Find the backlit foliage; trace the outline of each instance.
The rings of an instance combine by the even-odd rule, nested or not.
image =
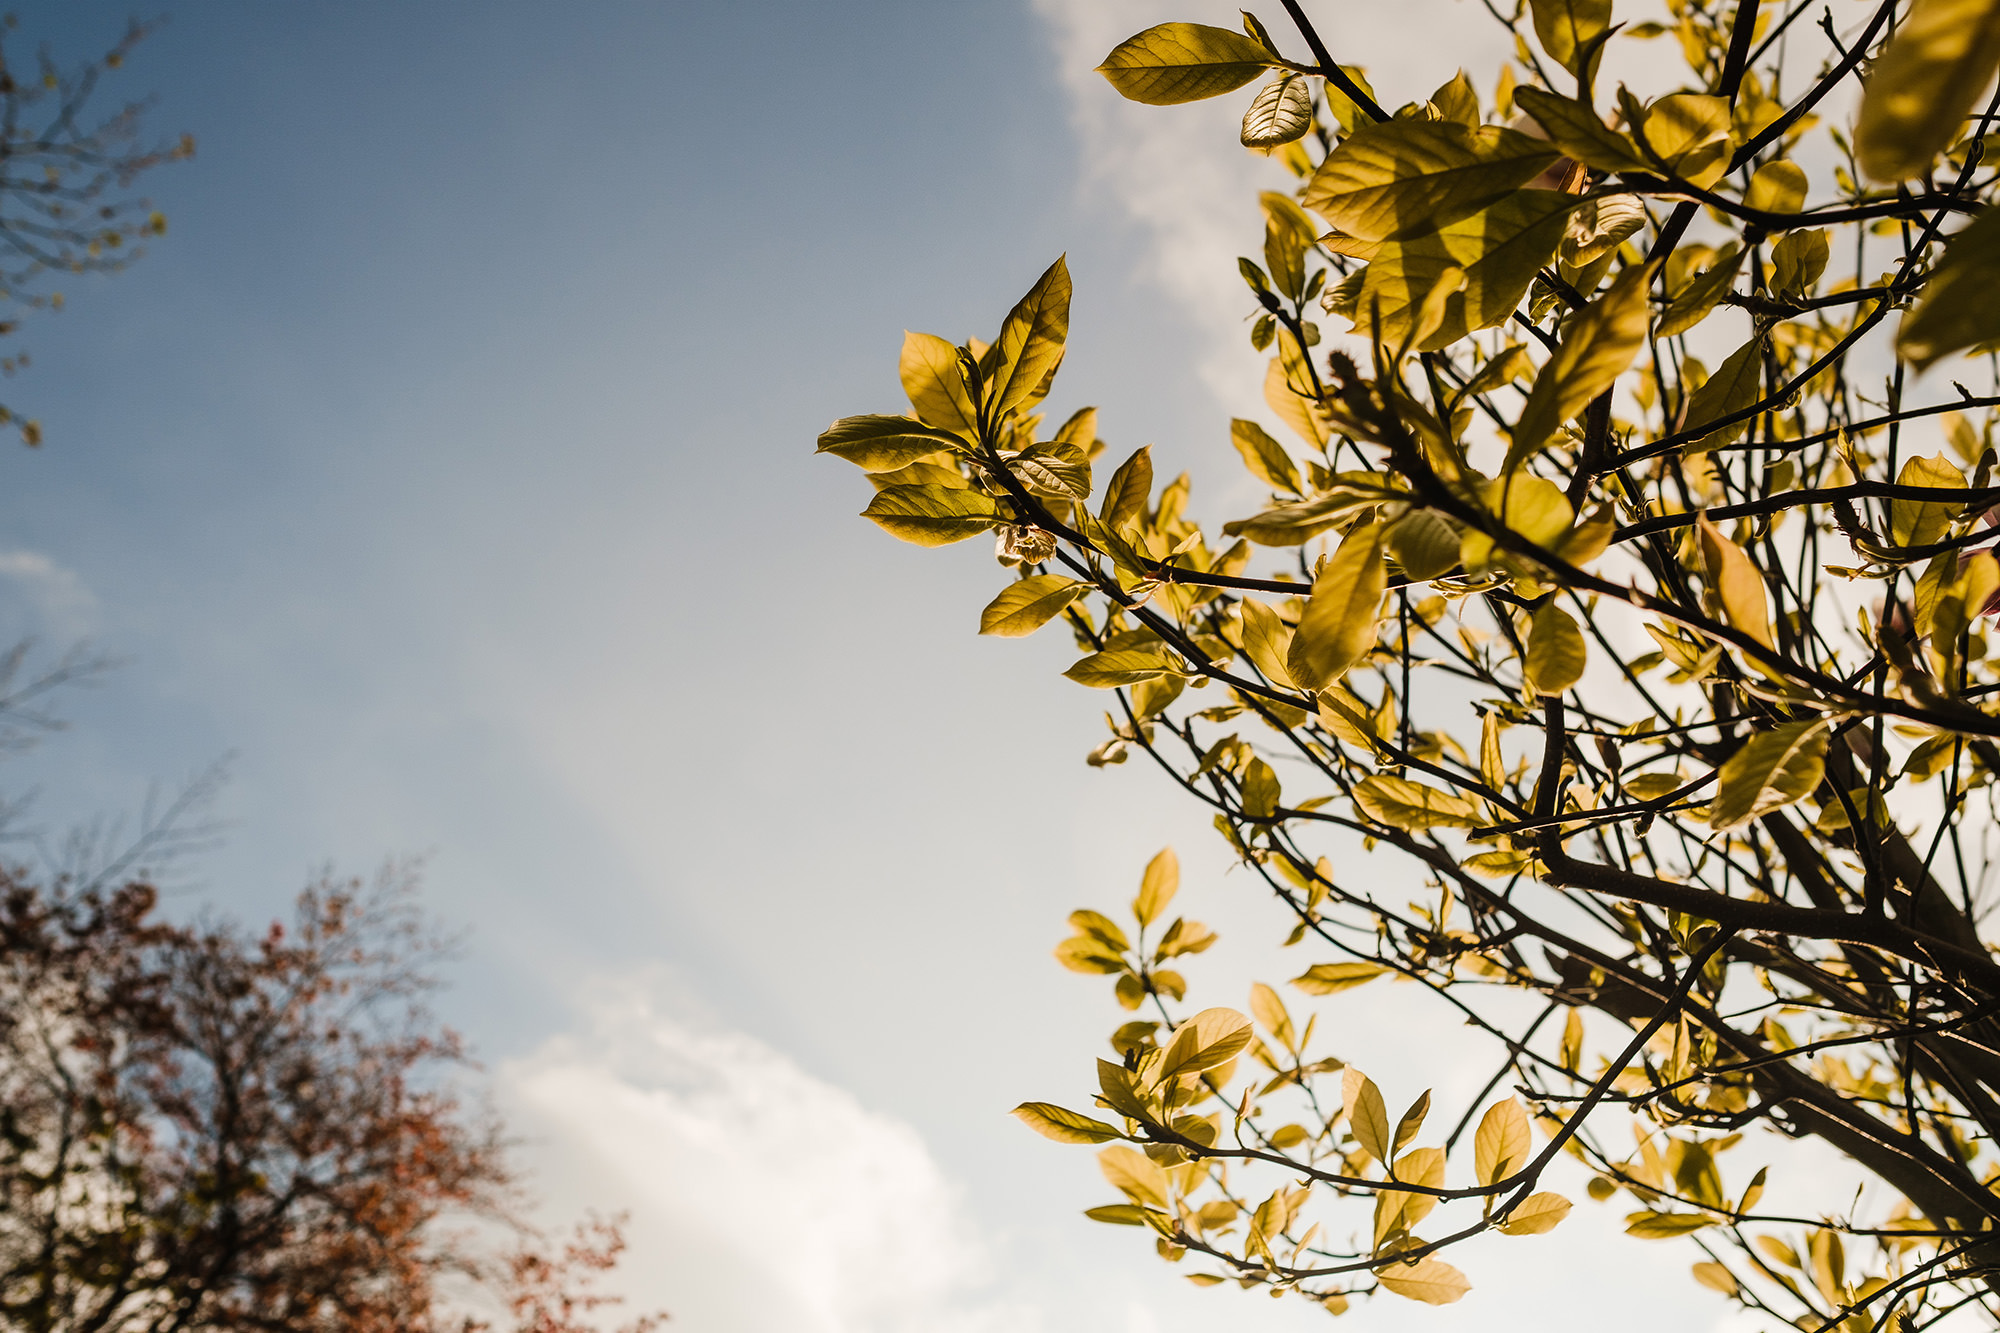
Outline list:
[[[1326,997],[1394,975],[1427,989],[1493,1043],[1492,1079],[1464,1106],[1384,1091],[1261,985],[1243,1013],[1190,1004],[1177,960],[1214,937],[1166,911],[1178,875],[1169,855],[1150,866],[1128,924],[1079,911],[1061,961],[1111,978],[1127,1009],[1088,1113],[1030,1102],[1018,1114],[1052,1139],[1093,1144],[1120,1200],[1091,1216],[1141,1227],[1196,1279],[1291,1291],[1339,1313],[1360,1292],[1448,1303],[1468,1289],[1444,1251],[1481,1235],[1546,1233],[1571,1209],[1541,1178],[1566,1153],[1638,1238],[1686,1238],[1699,1280],[1777,1323],[1812,1329],[1919,1328],[1950,1313],[1995,1322],[2000,1108],[2000,967],[1979,928],[1991,889],[2000,687],[1989,616],[2000,603],[1992,342],[2000,337],[2000,212],[1991,211],[1997,0],[1887,0],[1863,8],[1683,0],[1641,14],[1605,0],[1539,0],[1493,16],[1514,30],[1516,56],[1492,82],[1443,69],[1435,93],[1395,108],[1285,0],[1295,37],[1167,22],[1118,45],[1100,71],[1124,97],[1167,105],[1246,89],[1243,141],[1273,161],[1261,254],[1239,261],[1269,408],[1291,439],[1239,419],[1227,443],[1270,494],[1258,511],[1198,525],[1185,476],[1160,485],[1146,448],[1109,466],[1093,409],[1043,417],[1068,334],[1069,274],[1058,260],[988,342],[909,335],[900,365],[912,415],[844,418],[819,446],[865,469],[877,492],[865,515],[899,538],[931,546],[992,533],[1013,579],[982,613],[981,632],[1017,636],[1059,619],[1083,653],[1066,675],[1114,700],[1098,766],[1143,754],[1174,776],[1295,919],[1296,991]],[[1787,1203],[1780,1135],[1815,1138],[1846,1156],[1869,1187],[1834,1212]],[[1605,52],[1637,47],[1645,86],[1606,85]],[[1355,996],[1328,1002],[1339,1029],[1365,1018]]]

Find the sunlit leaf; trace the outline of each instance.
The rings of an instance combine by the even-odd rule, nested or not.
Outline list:
[[[1921,175],[1958,136],[1976,101],[1991,85],[2000,62],[2000,0],[1913,0],[1884,51],[1873,63],[1864,90],[1854,138],[1856,159],[1866,175],[1877,181],[1891,184]]]
[[[1031,1128],[1053,1140],[1066,1143],[1100,1143],[1125,1137],[1123,1133],[1109,1125],[1078,1113],[1046,1102],[1025,1102],[1015,1108],[1012,1113]]]
[[[1432,1305],[1453,1304],[1470,1291],[1472,1285],[1459,1270],[1433,1256],[1426,1256],[1413,1264],[1393,1263],[1376,1270],[1376,1279],[1386,1290],[1409,1299]]]
[[[1345,234],[1370,242],[1422,236],[1461,220],[1506,197],[1547,168],[1560,155],[1550,144],[1512,130],[1490,126],[1471,131],[1451,121],[1394,120],[1361,128],[1343,140],[1316,171],[1300,200]]]
[[[1764,814],[1793,804],[1810,794],[1823,778],[1829,734],[1826,722],[1817,719],[1783,724],[1753,736],[1721,767],[1708,822],[1719,831],[1739,828]]]
[[[899,416],[853,416],[834,422],[818,439],[817,453],[831,453],[872,473],[891,472],[946,449],[962,449],[965,443],[956,435],[929,427],[914,418]]]
[[[990,530],[998,520],[998,509],[989,497],[974,490],[928,484],[892,487],[879,492],[861,513],[901,540],[923,546],[937,546],[960,541]]]
[[[1090,585],[1061,576],[1044,574],[1027,577],[1007,586],[981,613],[979,633],[1005,637],[1016,637],[1031,634],[1090,589]]]
[[[1376,640],[1377,614],[1386,589],[1385,526],[1378,522],[1368,522],[1351,529],[1333,556],[1322,566],[1293,637],[1286,663],[1290,677],[1300,688],[1317,691],[1336,681],[1365,656]]]
[[[1567,321],[1559,347],[1540,370],[1517,424],[1502,472],[1511,472],[1535,453],[1560,426],[1575,417],[1593,399],[1608,391],[1645,344],[1649,317],[1647,297],[1651,268],[1641,265],[1624,270],[1605,293]]]
[[[1361,961],[1315,964],[1300,976],[1292,979],[1290,984],[1309,994],[1328,995],[1359,986],[1387,973],[1390,970],[1378,964]]]
[[[1254,41],[1231,30],[1191,23],[1174,22],[1154,26],[1117,45],[1098,68],[1117,91],[1130,100],[1156,105],[1168,105],[1204,99],[1228,92],[1253,80],[1271,63],[1271,54]]]
[[[2000,286],[2000,208],[1989,207],[1982,210],[1967,227],[1950,237],[1943,256],[1925,284],[1923,296],[1903,319],[1897,334],[1897,353],[1920,371],[1952,353],[2000,339],[2000,303],[1992,295]]]
[[[1269,148],[1300,139],[1310,130],[1312,122],[1312,101],[1310,87],[1305,77],[1291,71],[1282,71],[1278,78],[1258,91],[1246,112],[1241,125],[1240,138],[1244,146],[1254,148]]]

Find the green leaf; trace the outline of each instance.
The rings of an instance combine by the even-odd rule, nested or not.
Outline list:
[[[1115,47],[1098,69],[1124,98],[1152,105],[1170,105],[1209,98],[1238,88],[1258,77],[1273,59],[1258,43],[1231,30],[1178,21],[1149,28]]]
[[[1939,541],[1945,536],[1951,521],[1964,507],[1962,503],[1919,501],[1892,499],[1889,506],[1891,539],[1900,546],[1925,545]],[[1940,453],[1929,457],[1912,457],[1904,463],[1897,477],[1897,484],[1911,487],[1962,490],[1967,486],[1964,474]]]
[[[1298,476],[1292,460],[1282,445],[1256,422],[1244,419],[1232,419],[1231,424],[1231,440],[1250,472],[1276,489],[1298,494],[1301,489]]]
[[[1153,478],[1149,444],[1137,450],[1114,473],[1108,484],[1101,503],[1100,518],[1105,527],[1117,534],[1143,515],[1150,500]]]
[[[1533,29],[1544,51],[1566,69],[1575,74],[1580,51],[1608,28],[1612,10],[1611,0],[1530,0]]]
[[[1292,979],[1291,984],[1310,995],[1326,995],[1357,987],[1387,973],[1390,969],[1378,964],[1360,961],[1336,963],[1314,964],[1302,975]]]
[[[1721,831],[1739,828],[1766,813],[1794,804],[1812,792],[1822,780],[1829,735],[1826,721],[1817,719],[1784,724],[1750,738],[1722,767],[1709,818],[1711,826]]]
[[[905,542],[931,547],[958,542],[989,530],[1000,520],[992,498],[974,490],[927,484],[891,487],[878,493],[861,514]]]
[[[1310,86],[1306,78],[1292,71],[1282,71],[1276,80],[1259,90],[1246,112],[1242,122],[1240,140],[1245,147],[1261,149],[1274,147],[1300,139],[1310,130],[1312,122],[1312,102]]]
[[[943,450],[964,448],[962,439],[948,432],[936,430],[909,416],[862,415],[839,419],[819,436],[816,453],[830,453],[873,473],[891,472]]]
[[[1528,683],[1540,696],[1558,696],[1571,688],[1581,679],[1587,660],[1587,646],[1576,621],[1563,609],[1551,601],[1537,611],[1532,620],[1523,671]]]
[[[1773,646],[1767,589],[1761,572],[1749,555],[1723,534],[1703,513],[1698,519],[1697,532],[1707,582],[1729,623],[1768,648]]]
[[[1559,347],[1540,370],[1516,426],[1502,472],[1511,473],[1542,447],[1561,425],[1578,415],[1589,402],[1610,389],[1645,344],[1649,317],[1647,295],[1652,269],[1640,264],[1623,270],[1604,295],[1567,320]]]
[[[1950,238],[1943,257],[1929,276],[1917,305],[1903,318],[1897,336],[1897,354],[1921,371],[1949,354],[2000,338],[2000,304],[1992,294],[2000,288],[2000,208],[1988,206],[1969,225]]]
[[[1474,132],[1452,121],[1395,120],[1358,128],[1325,158],[1304,190],[1300,201],[1347,235],[1368,241],[1400,240],[1432,233],[1508,196],[1555,162],[1560,153],[1548,143],[1509,129],[1485,126]]]
[[[1714,257],[1708,269],[1687,284],[1662,316],[1654,333],[1656,339],[1671,338],[1690,329],[1707,317],[1731,289],[1747,252],[1733,241]]]
[[[1929,169],[1935,157],[1959,137],[1964,121],[2000,69],[2000,0],[1914,0],[1882,54],[1874,63],[1865,85],[1855,133],[1855,155],[1865,175],[1887,185],[1919,176]]]
[[[1172,663],[1158,650],[1133,649],[1105,651],[1086,656],[1063,673],[1068,678],[1087,687],[1105,689],[1132,685],[1156,678],[1174,669]]]
[[[1371,520],[1351,529],[1334,555],[1321,568],[1292,641],[1286,664],[1291,679],[1302,689],[1318,691],[1337,681],[1375,645],[1379,608],[1386,590],[1385,525]]]
[[[1364,779],[1355,786],[1353,796],[1355,807],[1369,818],[1391,827],[1411,831],[1442,827],[1476,828],[1480,822],[1471,802],[1463,797],[1395,775],[1377,774]]]
[[[1049,1103],[1039,1102],[1025,1102],[1013,1109],[1012,1114],[1037,1132],[1055,1141],[1067,1143],[1101,1143],[1126,1137],[1122,1132],[1105,1123]]]
[[[1750,340],[1734,351],[1692,396],[1687,407],[1685,432],[1691,434],[1752,407],[1760,399],[1763,367],[1762,334],[1754,334]],[[1744,418],[1708,431],[1686,447],[1689,453],[1705,452],[1732,443],[1749,429],[1751,418]]]
[[[1036,394],[1060,363],[1067,338],[1072,287],[1064,256],[1057,258],[1009,314],[994,347],[998,357],[986,389],[995,418]]]
[[[927,425],[962,436],[966,441],[978,441],[977,412],[959,364],[959,348],[934,335],[906,331],[899,366],[901,383],[917,417]]]
[[[1627,1234],[1640,1238],[1661,1239],[1681,1237],[1704,1229],[1715,1224],[1715,1219],[1702,1214],[1686,1213],[1662,1213],[1650,1211],[1641,1211],[1627,1215]]]
[[[1018,637],[1031,634],[1089,590],[1089,584],[1057,575],[1042,574],[1026,577],[1008,586],[981,612],[979,633],[1003,637]]]
[[[1515,89],[1515,102],[1545,130],[1551,139],[1565,154],[1595,169],[1610,172],[1653,172],[1657,169],[1642,156],[1629,136],[1606,125],[1594,109],[1580,102],[1537,88],[1526,86]]]
[[[1464,270],[1466,289],[1449,297],[1439,328],[1417,344],[1417,351],[1437,351],[1471,332],[1497,326],[1511,317],[1538,271],[1555,256],[1577,198],[1557,191],[1521,188],[1484,210],[1425,237],[1385,244],[1365,270],[1357,304],[1356,328],[1366,334],[1372,319],[1380,319],[1380,335],[1386,342],[1400,339],[1409,330],[1423,300],[1450,267]]]

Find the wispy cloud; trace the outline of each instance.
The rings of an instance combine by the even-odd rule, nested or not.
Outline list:
[[[786,1056],[745,1035],[702,1026],[665,1013],[658,987],[637,981],[606,985],[588,1004],[578,1029],[501,1068],[498,1083],[510,1120],[538,1143],[538,1185],[558,1208],[630,1208],[631,1258],[617,1280],[636,1307],[669,1307],[680,1326],[708,1330],[792,1330],[799,1333],[1014,1333],[1040,1327],[1031,1312],[1010,1308],[981,1292],[992,1265],[953,1188],[914,1128],[865,1107],[853,1094],[809,1075]]]
[[[99,604],[97,598],[78,574],[42,552],[18,549],[0,551],[0,585],[6,588],[6,600],[24,603],[20,608],[33,631],[61,639],[74,639],[93,633],[97,628]]]

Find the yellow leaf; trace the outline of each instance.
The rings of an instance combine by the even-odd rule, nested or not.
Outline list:
[[[1400,240],[1432,233],[1507,196],[1546,169],[1559,155],[1555,147],[1516,131],[1491,126],[1472,131],[1451,121],[1396,120],[1360,127],[1323,160],[1300,199],[1345,234],[1366,241]]]
[[[1475,331],[1496,326],[1511,318],[1537,272],[1555,256],[1577,198],[1560,192],[1523,188],[1475,214],[1422,237],[1384,244],[1365,270],[1356,308],[1355,327],[1365,335],[1378,318],[1380,337],[1394,344],[1410,330],[1422,303],[1448,268],[1462,268],[1466,286],[1447,300],[1439,327],[1417,343],[1417,351],[1435,351]]]
[[[1154,679],[1173,669],[1172,664],[1156,650],[1107,650],[1086,656],[1063,673],[1068,678],[1087,687],[1105,689],[1131,685]]]
[[[1436,1206],[1437,1196],[1384,1188],[1377,1193],[1374,1214],[1374,1244],[1378,1249],[1395,1230],[1412,1231]],[[1407,1153],[1397,1159],[1393,1177],[1403,1183],[1442,1188],[1445,1178],[1445,1153],[1438,1148],[1421,1148]]]
[[[1290,1045],[1292,1029],[1288,1013],[1276,991],[1266,984],[1259,982],[1252,985],[1250,995],[1251,1012],[1255,1017],[1275,1039],[1286,1045]]]
[[[1394,775],[1379,774],[1370,776],[1355,785],[1353,799],[1358,810],[1377,822],[1408,831],[1445,827],[1476,828],[1480,821],[1471,802],[1465,798]]]
[[[1542,1234],[1554,1229],[1568,1214],[1572,1206],[1570,1201],[1562,1196],[1551,1192],[1539,1192],[1531,1195],[1515,1208],[1497,1228],[1504,1234],[1512,1236]]]
[[[872,473],[890,473],[943,450],[964,447],[959,437],[927,426],[911,417],[870,415],[844,418],[833,423],[818,439],[816,452],[831,453]]]
[[[1148,864],[1144,872],[1140,889],[1133,903],[1134,915],[1142,926],[1148,925],[1162,914],[1177,892],[1179,884],[1179,869],[1177,856],[1171,847],[1159,852]]]
[[[996,418],[1039,392],[1062,359],[1068,331],[1072,285],[1064,257],[1058,257],[1008,315],[994,346],[996,360],[984,389]]]
[[[981,612],[979,633],[1004,637],[1017,637],[1031,634],[1090,589],[1090,585],[1058,575],[1032,575],[1009,585]]]
[[[1685,286],[1663,314],[1654,331],[1655,339],[1671,338],[1689,330],[1706,318],[1732,289],[1734,281],[1747,253],[1742,247],[1732,242],[1715,255],[1707,268]]]
[[[1578,415],[1590,401],[1609,390],[1645,344],[1648,324],[1647,292],[1652,269],[1644,264],[1624,269],[1605,293],[1566,323],[1561,343],[1539,373],[1518,421],[1502,472],[1511,473],[1531,456],[1564,424]]]
[[[1162,1081],[1214,1069],[1231,1061],[1248,1046],[1255,1034],[1251,1021],[1239,1012],[1226,1008],[1217,1007],[1203,1010],[1177,1028],[1162,1060],[1159,1077]]]
[[[1742,827],[1763,814],[1794,804],[1812,792],[1821,782],[1828,743],[1827,723],[1821,719],[1784,724],[1753,736],[1721,767],[1709,824],[1720,831]]]
[[[1114,535],[1122,533],[1127,526],[1144,514],[1151,497],[1153,473],[1149,445],[1138,449],[1114,473],[1101,500],[1100,520]]]
[[[923,546],[932,547],[957,542],[990,530],[998,520],[998,510],[991,499],[978,491],[930,484],[891,487],[879,492],[861,513],[901,540]]]
[[[1375,644],[1379,610],[1386,588],[1385,525],[1371,520],[1351,529],[1332,558],[1326,561],[1315,580],[1301,620],[1293,636],[1286,663],[1289,676],[1300,688],[1317,691],[1335,682],[1362,659]]]
[[[1704,513],[1699,518],[1698,531],[1707,582],[1729,623],[1768,648],[1773,645],[1767,592],[1761,573],[1747,554],[1719,531]]]
[[[1360,961],[1312,965],[1303,975],[1292,979],[1291,984],[1309,994],[1318,995],[1331,994],[1364,984],[1385,973],[1390,969],[1378,964]]]
[[[1375,1271],[1377,1280],[1386,1289],[1395,1294],[1430,1305],[1454,1304],[1471,1289],[1469,1282],[1459,1270],[1429,1255],[1413,1264],[1393,1263]]]
[[[1891,539],[1898,545],[1915,546],[1935,543],[1944,537],[1951,521],[1963,507],[1962,503],[1892,499],[1889,506]],[[1965,474],[1939,454],[1929,457],[1912,457],[1904,463],[1897,477],[1897,483],[1902,486],[1963,491],[1966,486]]]
[[[1243,627],[1243,651],[1254,666],[1275,686],[1288,689],[1295,687],[1285,663],[1294,636],[1293,631],[1271,608],[1247,596],[1240,604]]]
[[[1260,89],[1243,116],[1239,139],[1245,147],[1260,149],[1272,148],[1301,138],[1311,129],[1313,109],[1311,87],[1306,77],[1291,71],[1283,71],[1273,82]]]
[[[1864,88],[1855,134],[1856,158],[1866,176],[1887,185],[1923,174],[1938,154],[1956,139],[1969,112],[1993,80],[2000,63],[2000,0],[1914,0],[1884,51],[1874,63]]]
[[[1714,1219],[1700,1214],[1641,1211],[1627,1215],[1627,1234],[1640,1238],[1655,1239],[1672,1238],[1687,1235],[1714,1225]]]
[[[1606,172],[1652,172],[1657,169],[1643,158],[1629,136],[1607,126],[1594,109],[1580,102],[1526,85],[1515,91],[1515,100],[1569,157]]]
[[[1551,600],[1535,613],[1531,625],[1523,673],[1532,689],[1542,696],[1557,696],[1570,689],[1582,678],[1587,659],[1587,646],[1576,621]]]
[[[1123,1192],[1136,1203],[1171,1210],[1172,1187],[1165,1171],[1141,1151],[1127,1146],[1115,1145],[1103,1149],[1098,1156],[1100,1170],[1109,1183]]]
[[[1547,54],[1572,73],[1576,72],[1581,49],[1604,32],[1609,25],[1612,8],[1611,0],[1530,0],[1532,23],[1538,40]]]
[[[1714,184],[1727,169],[1733,146],[1729,138],[1731,116],[1729,100],[1715,95],[1686,93],[1663,97],[1649,107],[1645,113],[1644,134],[1647,144],[1666,161],[1676,175],[1703,189]]]
[[[1687,407],[1685,433],[1692,435],[1708,426],[1745,411],[1759,400],[1763,366],[1762,335],[1757,334],[1731,354],[1692,396]],[[1731,443],[1747,431],[1751,420],[1747,417],[1725,426],[1716,426],[1686,448],[1690,454],[1714,449]]]
[[[1053,1104],[1038,1102],[1024,1102],[1011,1113],[1044,1136],[1059,1142],[1072,1143],[1099,1143],[1125,1137],[1123,1133],[1104,1123]]]
[[[1952,353],[2000,338],[2000,303],[1991,294],[2000,287],[2000,209],[1986,208],[1968,226],[1951,237],[1942,258],[1925,283],[1917,305],[1904,317],[1897,334],[1897,353],[1919,371]]]
[[[1732,1297],[1738,1294],[1739,1284],[1728,1268],[1722,1264],[1704,1260],[1693,1265],[1692,1274],[1700,1284],[1711,1289]]]
[[[1793,162],[1781,159],[1769,162],[1758,168],[1745,192],[1744,202],[1748,207],[1772,213],[1797,213],[1803,209],[1808,183],[1805,172]]]
[[[1450,522],[1433,510],[1413,509],[1390,528],[1387,539],[1390,552],[1405,574],[1413,580],[1426,581],[1445,575],[1458,565],[1460,557],[1460,535]]]
[[[1172,105],[1216,96],[1252,82],[1271,62],[1270,53],[1249,38],[1232,30],[1177,21],[1151,27],[1115,47],[1098,69],[1118,92],[1130,100],[1155,105]]]
[[[1279,417],[1302,437],[1316,445],[1323,445],[1329,437],[1329,428],[1318,405],[1305,391],[1311,384],[1299,357],[1282,353],[1270,360],[1264,387],[1265,401]]]
[[[978,441],[977,414],[960,369],[958,347],[934,335],[906,331],[899,367],[902,385],[918,418],[929,426],[957,434],[969,441]]]
[[[1483,1117],[1475,1135],[1475,1170],[1480,1185],[1492,1185],[1525,1165],[1532,1154],[1532,1141],[1525,1111],[1516,1099],[1509,1098],[1493,1105]]]
[[[1343,1073],[1343,1101],[1352,1131],[1363,1149],[1377,1161],[1386,1164],[1390,1157],[1390,1128],[1382,1095],[1377,1085],[1357,1068],[1349,1064]]]

